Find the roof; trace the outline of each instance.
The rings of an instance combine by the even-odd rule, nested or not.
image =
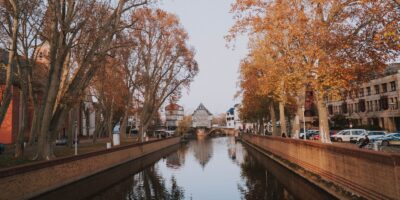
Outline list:
[[[226,112],[229,113],[231,115],[235,114],[234,113],[235,108],[231,108]]]
[[[212,115],[211,111],[210,113],[209,111],[201,102],[200,104],[197,108],[193,113],[193,114],[197,111],[201,110],[205,110],[209,115]]]
[[[174,103],[171,103],[165,107],[166,112],[167,111],[180,110],[182,110],[183,112],[183,107],[179,105]]]
[[[34,92],[41,90],[44,87],[47,75],[48,70],[48,66],[45,65],[40,63],[36,63],[33,67],[32,72],[32,84]],[[1,64],[7,65],[8,63],[8,51],[0,48],[0,84],[5,84],[6,76],[6,71],[5,67],[1,67]],[[18,71],[17,67],[14,63],[12,66],[14,69],[13,68],[14,76],[13,85],[20,87],[19,86],[19,77],[17,71]],[[22,65],[26,65],[26,63],[22,57],[21,62]]]

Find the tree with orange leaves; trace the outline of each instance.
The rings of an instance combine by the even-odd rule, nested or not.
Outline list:
[[[324,99],[328,95],[336,95],[342,90],[358,82],[367,80],[371,70],[378,70],[384,66],[387,61],[396,57],[399,53],[399,46],[397,42],[383,40],[381,36],[389,25],[393,26],[393,22],[398,27],[398,13],[393,2],[383,1],[315,0],[302,1],[298,0],[278,0],[274,1],[252,0],[238,1],[232,7],[236,15],[237,22],[232,28],[228,40],[234,39],[238,33],[249,31],[253,40],[264,41],[252,51],[262,51],[261,55],[266,55],[264,60],[271,61],[268,65],[264,65],[265,69],[275,69],[281,73],[266,74],[265,80],[281,80],[281,89],[275,89],[279,84],[271,88],[281,93],[281,97],[290,96],[291,88],[305,83],[311,87],[315,93],[318,110],[321,137],[322,142],[329,142],[329,129],[327,112]],[[284,83],[294,83],[287,91]]]

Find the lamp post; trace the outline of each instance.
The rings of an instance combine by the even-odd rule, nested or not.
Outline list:
[[[303,135],[304,138],[302,139],[306,140],[306,133],[305,118],[305,108],[303,104],[302,108],[303,118],[303,127],[304,137]]]
[[[75,132],[75,155],[77,155],[77,121],[75,121],[74,124],[75,130],[74,128]]]
[[[393,122],[392,120],[392,122],[394,130],[393,131],[395,132],[397,128],[396,125],[395,121],[395,117],[393,113],[393,111],[391,111],[392,117]],[[394,102],[390,102],[389,105],[390,108],[391,106],[391,110],[395,110],[395,103]]]

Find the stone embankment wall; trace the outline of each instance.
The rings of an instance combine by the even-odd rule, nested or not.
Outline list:
[[[0,199],[27,199],[52,190],[114,167],[149,154],[163,149],[179,143],[181,139],[178,137],[166,138],[168,139],[150,141],[142,144],[136,144],[128,145],[81,155],[68,157],[21,166],[10,169],[0,170]]]
[[[244,134],[242,140],[272,154],[297,165],[308,171],[320,176],[324,179],[332,182],[368,199],[400,199],[400,155],[353,148],[329,144],[324,144],[317,142],[267,136]]]

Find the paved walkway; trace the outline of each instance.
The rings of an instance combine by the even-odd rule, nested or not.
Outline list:
[[[23,158],[17,159],[14,158],[14,152],[15,150],[14,145],[6,145],[5,152],[2,154],[0,154],[0,168],[6,168],[28,163],[37,162],[32,159],[36,151],[36,146],[27,146],[24,151],[24,155]],[[78,146],[78,155],[87,153],[106,149],[107,145],[107,142],[111,142],[109,138],[98,138],[96,143],[93,144],[93,139],[80,139]],[[56,157],[60,157],[73,156],[75,152],[74,145],[71,148],[66,145],[60,146],[54,146],[54,153]],[[130,137],[120,142],[120,146],[138,143],[138,137]],[[151,138],[148,140],[154,140],[158,138]]]

